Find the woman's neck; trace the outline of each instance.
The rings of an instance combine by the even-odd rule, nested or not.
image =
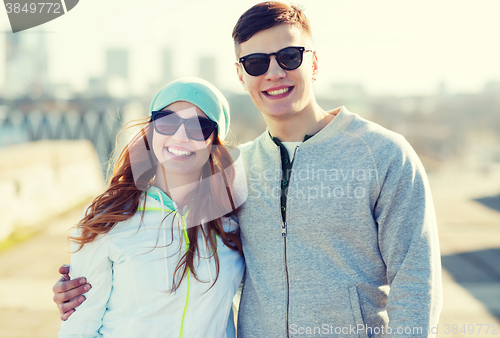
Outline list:
[[[196,189],[199,184],[199,179],[200,175],[196,175],[196,177],[193,175],[177,175],[169,173],[168,172],[168,176],[160,163],[157,167],[155,180],[153,185],[157,187],[163,191],[175,202],[179,205],[184,205],[188,202],[187,197],[190,193]]]

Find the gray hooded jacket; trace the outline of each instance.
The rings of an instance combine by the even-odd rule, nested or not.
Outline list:
[[[434,207],[425,171],[415,152],[402,136],[351,113],[344,106],[332,122],[296,149],[291,176],[288,182],[282,180],[280,149],[273,141],[267,131],[255,140],[240,147],[245,164],[248,186],[248,197],[239,215],[246,269],[238,321],[238,337],[291,337],[326,336],[349,337],[427,337],[430,330],[437,325],[442,302],[439,247]],[[287,184],[286,223],[282,221],[281,184]]]

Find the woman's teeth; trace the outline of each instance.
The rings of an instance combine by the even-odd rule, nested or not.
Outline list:
[[[168,152],[177,156],[188,156],[192,154],[193,154],[193,152],[178,150],[173,148],[167,147],[167,150]]]
[[[291,90],[291,87],[281,89],[272,91],[266,91],[267,94],[271,96],[281,95],[282,94],[286,93]]]

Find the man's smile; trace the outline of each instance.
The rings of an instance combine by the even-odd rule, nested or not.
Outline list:
[[[263,92],[266,96],[276,98],[280,98],[286,96],[287,93],[291,92],[294,88],[293,86],[289,86],[291,87],[287,87],[276,89],[271,89]]]

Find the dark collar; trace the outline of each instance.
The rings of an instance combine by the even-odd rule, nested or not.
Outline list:
[[[269,136],[274,143],[279,146],[283,146],[281,141],[278,138],[274,137],[268,132]],[[305,135],[303,142],[307,141],[308,140],[315,135]]]

